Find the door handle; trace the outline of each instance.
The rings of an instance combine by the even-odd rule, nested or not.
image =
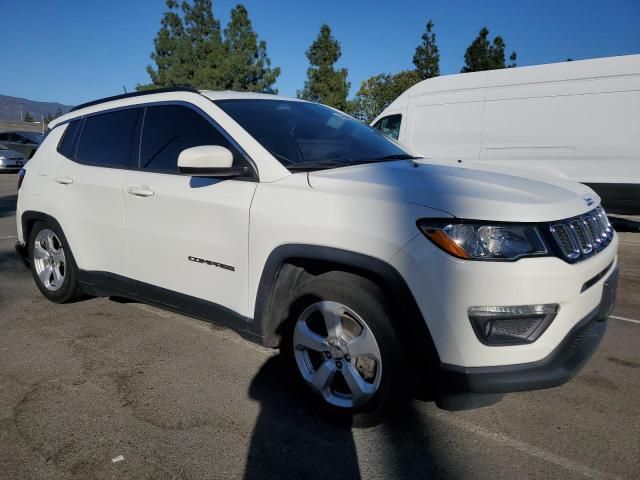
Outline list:
[[[67,177],[57,176],[59,177],[55,177],[54,179],[57,183],[65,185],[68,185],[73,183],[73,181],[71,178]]]
[[[153,191],[143,187],[140,187],[132,186],[127,188],[127,193],[131,195],[142,197],[150,197],[154,195]]]

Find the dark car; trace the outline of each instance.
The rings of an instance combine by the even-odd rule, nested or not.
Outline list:
[[[0,143],[10,149],[21,153],[26,159],[30,159],[38,148],[44,137],[42,134],[35,132],[12,131],[10,132],[0,132]]]

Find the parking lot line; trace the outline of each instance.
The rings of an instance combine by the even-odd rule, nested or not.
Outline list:
[[[10,239],[17,238],[17,236],[1,236],[0,239]]]
[[[587,466],[525,442],[520,441],[499,432],[492,431],[483,427],[467,421],[443,411],[438,411],[435,416],[452,425],[486,439],[491,440],[501,445],[509,447],[526,454],[563,468],[574,473],[581,475],[587,478],[598,479],[608,478],[617,479],[620,477],[610,473],[605,473]]]
[[[640,320],[637,320],[623,317],[615,316],[612,315],[608,317],[614,319],[631,323],[640,324]]]

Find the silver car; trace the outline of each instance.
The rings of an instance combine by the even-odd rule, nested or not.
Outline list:
[[[24,165],[26,161],[24,155],[18,152],[8,149],[5,145],[0,144],[0,171],[18,171]]]
[[[42,141],[44,137],[43,134],[37,132],[15,131],[9,132],[0,132],[0,143],[10,149],[19,152],[27,159],[31,158]]]

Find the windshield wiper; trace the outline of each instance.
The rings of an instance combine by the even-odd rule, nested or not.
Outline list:
[[[407,154],[394,154],[385,156],[368,159],[354,160],[345,158],[325,160],[316,162],[306,162],[287,164],[286,167],[290,170],[315,170],[335,168],[345,166],[352,166],[387,161],[424,158],[422,157],[418,157]]]
[[[314,170],[335,168],[337,167],[353,165],[355,163],[350,161],[344,160],[325,160],[327,161],[311,162],[303,162],[285,165],[290,170]]]
[[[369,161],[374,162],[378,161],[395,160],[404,160],[415,159],[424,158],[422,157],[418,157],[408,154],[390,154],[392,155],[387,155],[385,156],[368,159],[366,160]]]

